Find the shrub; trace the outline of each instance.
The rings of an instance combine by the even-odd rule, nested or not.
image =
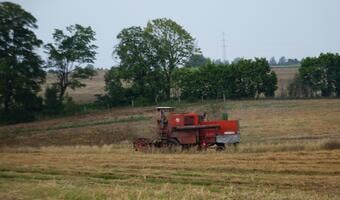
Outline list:
[[[57,87],[53,85],[52,87],[48,87],[45,92],[44,107],[44,111],[46,114],[50,114],[54,115],[59,114],[62,112],[62,105],[60,101],[58,99],[58,89]]]
[[[80,111],[80,107],[73,101],[72,97],[71,97],[66,94],[64,98],[64,101],[63,110],[65,113],[66,114],[72,114],[76,112],[79,112]]]
[[[140,96],[141,97],[137,97],[134,103],[135,106],[147,106],[152,104],[152,102],[148,98]]]
[[[24,92],[15,94],[15,98],[19,99],[23,99],[22,100],[21,102],[17,102],[16,104],[11,106],[9,111],[5,112],[5,110],[0,110],[0,121],[1,123],[12,124],[17,123],[34,121],[36,113],[40,112],[42,109],[42,98],[37,96],[33,93],[26,91],[24,91]]]
[[[311,92],[310,93],[310,88],[299,75],[296,75],[293,81],[293,82],[290,83],[288,87],[288,91],[289,97],[299,97],[297,98],[305,97],[309,97]]]
[[[15,109],[17,110],[11,110],[10,112],[6,113],[4,111],[0,111],[0,122],[8,124],[12,124],[26,122],[30,122],[35,120],[35,114],[36,113],[25,110]]]
[[[322,144],[321,148],[327,150],[329,150],[340,149],[340,141],[336,140],[329,140]]]

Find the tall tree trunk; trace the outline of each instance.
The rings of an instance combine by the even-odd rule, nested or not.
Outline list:
[[[64,86],[60,86],[60,90],[59,97],[58,99],[60,104],[62,104],[64,95],[66,91],[66,88],[68,87]]]
[[[155,100],[156,105],[158,105],[158,99],[159,95],[157,94],[156,93]]]
[[[9,111],[9,99],[7,94],[5,94],[4,103],[4,109],[5,113],[8,113]]]
[[[13,94],[11,80],[5,79],[5,86],[4,103],[4,109],[5,113],[8,113],[10,109],[11,99],[11,98]]]
[[[166,87],[166,95],[169,100],[171,96],[171,75],[168,76],[166,82],[167,80]]]
[[[167,77],[166,92],[167,98],[170,99],[171,95],[171,79],[172,71],[175,67],[176,66],[172,63],[170,63],[169,66],[168,73],[167,71],[167,75],[166,79]]]

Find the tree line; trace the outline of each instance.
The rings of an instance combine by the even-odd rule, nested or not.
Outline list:
[[[270,68],[270,63],[264,58],[247,59],[239,58],[231,63],[219,61],[213,61],[203,56],[200,50],[195,44],[195,39],[181,26],[171,19],[161,18],[148,21],[145,27],[134,26],[123,29],[117,36],[119,42],[114,48],[113,56],[119,61],[119,65],[111,68],[105,75],[105,94],[98,96],[97,104],[101,106],[107,106],[156,104],[173,99],[197,100],[202,99],[231,99],[269,97],[273,97],[277,86],[277,76]],[[65,91],[69,89],[75,89],[86,86],[82,80],[92,77],[97,73],[93,65],[96,57],[95,32],[92,28],[77,24],[68,26],[65,30],[55,29],[53,33],[53,42],[45,44],[35,35],[34,30],[38,28],[36,18],[16,4],[8,2],[0,2],[0,122],[12,123],[33,120],[37,114],[50,115],[57,115],[66,112],[75,104]],[[307,58],[302,60],[299,77],[290,86],[292,94],[302,88],[308,91],[307,95],[314,96],[320,93],[324,96],[339,95],[339,55],[323,54],[318,58]],[[44,98],[37,94],[41,91],[41,85],[46,81],[46,71],[52,71],[57,80],[45,89]],[[38,48],[43,48],[49,57],[44,61],[37,53]]]
[[[231,64],[226,63],[216,64],[205,58],[200,54],[200,50],[195,46],[193,37],[182,27],[170,19],[164,18],[149,21],[145,27],[140,27],[134,26],[124,29],[117,35],[118,43],[113,53],[120,62],[118,66],[111,69],[105,76],[106,88],[107,94],[100,96],[98,102],[110,106],[114,106],[128,104],[149,104],[153,103],[157,104],[161,101],[168,100],[173,98],[194,100],[199,99],[242,98],[253,98],[262,95],[273,97],[277,82],[276,74],[270,70],[270,66],[266,59],[262,58],[248,59],[241,59]]]
[[[281,56],[283,57],[280,57],[278,61],[276,61],[275,57],[271,57],[269,61],[269,63],[271,66],[275,66],[280,65],[280,66],[285,65],[296,65],[300,64],[300,61],[298,59],[294,58],[288,58],[288,60],[285,56]]]
[[[293,82],[289,85],[288,89],[290,97],[314,97],[318,96],[325,97],[340,97],[340,56],[337,52],[336,54],[330,53],[325,54],[321,53],[318,57],[309,57],[302,59],[301,64],[298,75],[295,77]]]
[[[266,59],[262,58],[255,58],[254,60],[250,59],[241,59],[239,62],[230,64],[217,64],[210,62],[199,67],[188,67],[175,68],[172,73],[171,82],[171,99],[186,100],[192,101],[206,99],[230,99],[253,98],[259,98],[261,95],[265,97],[274,97],[274,93],[277,88],[277,78],[275,72],[271,71],[270,67]],[[155,76],[156,72],[152,73],[151,78],[147,76],[140,76],[138,81],[133,81],[136,74],[129,74],[129,76],[123,75],[120,67],[114,67],[105,76],[106,87],[105,89],[107,93],[99,98],[99,102],[109,106],[126,105],[134,102],[138,104],[153,103],[158,103],[160,95],[162,94],[162,80],[154,80],[153,77],[161,77],[161,73]],[[167,100],[166,95],[164,92],[162,100]],[[152,90],[155,86],[159,90]],[[141,87],[142,84],[148,87]]]
[[[237,63],[225,64],[221,64],[209,63],[198,68],[181,68],[177,69],[174,79],[174,88],[177,88],[181,92],[177,96],[186,99],[222,99],[259,98],[260,94],[266,97],[274,97],[274,93],[277,88],[277,78],[275,72],[271,70],[266,58],[255,58],[254,60],[250,59],[240,59]]]
[[[96,72],[92,68],[82,67],[85,63],[94,63],[97,48],[93,43],[95,40],[95,32],[89,27],[84,27],[80,25],[71,25],[66,28],[66,32],[58,29],[54,29],[53,38],[54,42],[45,44],[35,35],[34,30],[38,28],[36,19],[33,15],[21,8],[20,5],[9,2],[0,2],[0,115],[0,121],[10,123],[33,120],[36,114],[42,112],[46,112],[46,114],[55,114],[61,112],[65,109],[64,103],[65,99],[71,101],[69,97],[65,98],[65,92],[67,88],[75,89],[86,85],[80,81],[94,76]],[[45,99],[37,94],[41,89],[41,85],[46,81],[46,69],[53,69],[57,79],[50,87],[46,89]],[[48,58],[45,62],[37,53],[37,49],[42,48],[48,53]]]

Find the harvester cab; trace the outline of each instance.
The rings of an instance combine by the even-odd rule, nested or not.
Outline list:
[[[168,122],[167,116],[166,113],[173,112],[174,110],[174,108],[172,107],[156,107],[156,111],[158,112],[158,116],[157,123],[159,127],[159,128],[163,129],[167,126]]]

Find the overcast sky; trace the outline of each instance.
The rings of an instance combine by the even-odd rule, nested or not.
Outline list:
[[[117,43],[116,36],[124,28],[132,26],[145,26],[148,20],[165,17],[170,18],[185,28],[196,40],[204,55],[213,59],[223,59],[222,35],[224,31],[226,42],[226,57],[229,61],[236,57],[243,57],[247,58],[275,56],[277,60],[281,56],[292,58],[299,58],[318,55],[322,52],[340,53],[340,0],[334,0],[166,0],[54,0],[12,0],[34,15],[37,19],[39,28],[36,32],[39,38],[46,43],[52,41],[52,33],[55,28],[62,29],[69,25],[77,23],[85,26],[90,26],[97,32],[95,44],[99,46],[97,58],[96,67],[109,67],[118,63],[112,59],[113,48]]]

